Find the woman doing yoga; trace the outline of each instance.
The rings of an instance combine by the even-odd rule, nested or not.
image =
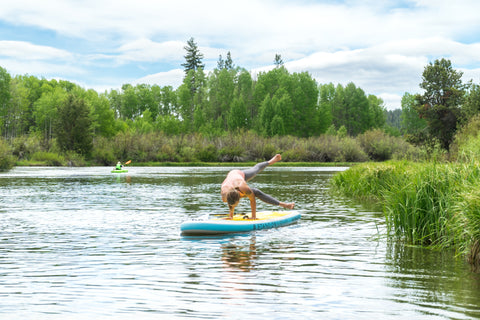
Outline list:
[[[243,170],[234,170],[230,171],[221,186],[221,194],[223,202],[227,202],[229,207],[229,219],[233,219],[234,209],[238,205],[240,198],[248,197],[250,201],[252,215],[250,219],[256,219],[256,197],[267,203],[289,209],[294,209],[294,203],[287,203],[281,202],[271,196],[264,193],[258,189],[249,187],[246,182],[248,182],[269,165],[273,164],[281,160],[281,154],[276,154],[271,160],[259,163],[251,168]]]

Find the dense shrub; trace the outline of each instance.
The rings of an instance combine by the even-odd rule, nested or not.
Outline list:
[[[283,152],[282,153],[282,157],[283,161],[288,162],[298,162],[305,161],[306,158],[308,158],[308,151],[303,147],[299,145],[296,146]]]
[[[164,143],[166,144],[162,144],[157,152],[155,157],[155,161],[166,162],[173,162],[180,161],[180,158],[177,153],[173,147],[173,145],[169,143]]]
[[[86,162],[83,156],[79,154],[72,151],[70,151],[65,154],[65,160],[68,166],[78,167],[82,167],[86,165]]]
[[[216,145],[210,144],[206,146],[200,146],[197,151],[197,159],[203,162],[216,162],[217,160],[217,150],[215,146]]]
[[[342,151],[340,145],[341,138],[337,136],[327,135],[323,136],[321,140],[318,140],[318,144],[320,145],[322,149],[321,158],[326,162],[332,162],[341,161],[341,153]]]
[[[16,157],[12,155],[11,149],[9,145],[2,139],[0,139],[0,171],[7,171],[11,169],[14,165],[16,161]]]
[[[419,148],[413,146],[398,138],[390,137],[379,130],[366,134],[358,138],[353,138],[347,135],[323,135],[315,137],[303,138],[288,136],[262,137],[251,131],[241,130],[235,133],[227,133],[215,136],[210,136],[197,133],[186,135],[167,135],[161,132],[154,132],[142,133],[124,129],[112,138],[100,137],[95,138],[92,152],[88,159],[82,160],[82,156],[77,154],[73,160],[66,157],[68,164],[77,165],[86,160],[95,165],[111,165],[119,161],[133,160],[137,163],[164,162],[192,162],[196,161],[211,162],[239,162],[250,161],[255,162],[269,160],[275,153],[282,153],[284,162],[363,162],[372,160],[391,159],[420,159],[422,154]],[[16,156],[28,160],[33,160],[33,154],[47,152],[65,155],[57,146],[53,138],[47,147],[41,143],[39,139],[32,135],[15,139],[13,151]],[[66,159],[57,159],[61,162]]]
[[[193,162],[197,161],[195,150],[194,148],[187,146],[185,146],[181,148],[179,154],[181,158],[180,159],[181,162]]]
[[[66,165],[66,163],[65,158],[61,155],[57,153],[51,152],[42,151],[38,152],[35,152],[32,156],[32,160],[35,161],[41,162],[48,166],[62,166]]]
[[[459,160],[467,160],[473,158],[479,159],[480,155],[480,115],[476,115],[478,116],[473,117],[469,122],[458,131],[450,148],[450,155],[452,160],[458,159]]]
[[[20,160],[27,160],[31,158],[31,155],[35,153],[35,152],[44,151],[45,148],[42,145],[41,139],[35,135],[25,135],[14,138],[12,142],[12,151],[13,155],[17,157]]]
[[[358,144],[354,138],[346,137],[341,140],[340,150],[341,148],[340,157],[335,160],[338,162],[359,162],[368,161],[369,159],[367,155],[363,149]]]
[[[372,161],[383,161],[388,160],[392,158],[396,138],[392,137],[388,135],[383,131],[379,129],[374,129],[357,136],[357,140],[359,141],[360,145]]]
[[[101,137],[95,139],[93,148],[92,153],[92,161],[97,164],[104,165],[106,166],[115,164],[119,160],[115,157],[114,150],[112,143],[108,141],[108,139]]]
[[[226,146],[223,148],[219,150],[219,157],[220,161],[225,162],[241,162],[246,161],[248,160],[246,156],[245,155],[245,150],[242,146],[234,145],[229,145],[231,146]]]

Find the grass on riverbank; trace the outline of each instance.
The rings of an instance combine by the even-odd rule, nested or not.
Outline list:
[[[32,163],[44,163],[51,166],[113,165],[118,161],[132,160],[136,165],[162,165],[187,163],[191,165],[198,164],[215,164],[232,165],[236,163],[255,163],[269,159],[276,153],[282,153],[282,162],[306,166],[312,166],[321,163],[333,165],[370,161],[382,161],[388,159],[404,159],[417,160],[426,158],[426,151],[410,144],[398,137],[392,137],[382,131],[377,129],[355,137],[325,134],[320,136],[305,138],[286,136],[279,136],[268,138],[260,136],[250,131],[243,131],[217,136],[206,136],[198,134],[171,136],[160,133],[121,132],[112,138],[96,137],[93,142],[93,148],[89,155],[79,155],[70,150],[66,152],[59,149],[55,139],[46,142],[36,135],[20,136],[9,142],[10,146],[9,151],[23,166]]]
[[[464,254],[474,266],[480,266],[480,173],[479,164],[475,162],[459,163],[416,163],[404,161],[389,161],[384,163],[364,163],[355,166],[346,171],[338,173],[331,181],[333,190],[355,199],[372,203],[378,203],[383,209],[386,219],[389,234],[413,245],[424,245],[441,248],[454,247],[460,254]]]
[[[168,167],[172,166],[181,167],[250,167],[256,164],[256,162],[147,162],[135,163],[131,162],[127,167]],[[277,167],[349,167],[356,164],[355,163],[339,162],[279,162],[274,165]],[[66,166],[66,160],[63,158],[62,163],[58,164],[49,160],[17,160],[14,166]],[[91,163],[87,161],[81,166],[98,166],[98,163]]]

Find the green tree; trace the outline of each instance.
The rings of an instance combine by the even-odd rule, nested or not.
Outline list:
[[[228,125],[228,129],[232,131],[242,128],[246,128],[248,123],[248,113],[246,105],[242,97],[235,97],[232,102],[230,109],[228,113],[227,123]]]
[[[90,110],[84,99],[76,97],[72,94],[68,94],[68,95],[64,102],[58,106],[58,119],[55,124],[57,141],[61,149],[65,151],[73,151],[82,155],[89,155],[93,147],[93,122],[91,117]]]
[[[335,87],[333,83],[321,85],[319,87],[319,114],[318,133],[326,133],[333,125],[333,130],[335,127],[332,122],[332,115],[333,107],[335,100]],[[332,132],[332,130],[329,131]]]
[[[331,103],[331,107],[332,123],[336,129],[346,125],[348,112],[347,104],[345,102],[344,88],[341,84],[337,84],[335,88],[335,92]]]
[[[262,134],[263,135],[268,137],[273,135],[271,128],[272,121],[275,116],[275,112],[274,107],[272,102],[272,98],[268,95],[266,95],[263,102],[262,103],[259,110],[259,125],[258,132]]]
[[[344,100],[346,112],[344,122],[343,124],[346,128],[349,135],[355,136],[366,131],[370,127],[371,123],[370,104],[364,92],[361,88],[357,88],[353,83],[349,83],[345,88],[344,93]]]
[[[285,107],[281,107],[283,113],[278,115],[283,119],[283,126],[285,133],[298,136],[306,137],[314,135],[318,133],[319,124],[318,99],[318,90],[316,82],[307,72],[290,74],[284,66],[259,74],[257,82],[254,89],[253,100],[256,105],[259,106],[259,114],[264,105],[266,96],[272,99],[276,96],[276,102],[273,102],[274,106],[274,112],[279,111],[275,106],[281,99],[291,110],[286,112]],[[272,121],[274,117],[257,117],[253,115],[257,122],[254,126],[258,132],[262,132],[268,135],[273,134],[269,130],[265,133],[265,126],[271,126],[264,121]]]
[[[385,110],[384,114],[386,119],[384,130],[389,135],[398,137],[401,136],[401,118],[402,110],[400,109],[395,109],[393,110]]]
[[[399,130],[401,129],[401,118],[402,110],[400,109],[395,109],[393,110],[387,110],[385,111],[386,119],[386,124],[390,126]]]
[[[465,124],[472,118],[476,115],[480,113],[480,85],[476,84],[473,84],[470,89],[462,108],[462,119],[461,124]]]
[[[52,83],[44,79],[39,79],[33,76],[18,76],[14,78],[18,83],[18,87],[27,95],[26,97],[28,105],[25,111],[24,117],[22,122],[24,127],[24,132],[28,133],[31,132],[37,132],[42,131],[38,124],[37,119],[35,116],[35,104],[41,97],[46,91],[50,91],[52,87]]]
[[[360,88],[356,87],[354,83],[350,83],[345,87],[339,84],[333,91],[333,85],[329,85],[321,90],[321,94],[320,105],[324,108],[330,107],[331,112],[332,122],[335,128],[345,127],[348,134],[354,136],[362,133],[372,128],[384,126],[386,121],[385,114],[385,110],[383,100],[373,95],[366,96],[364,91]]]
[[[154,129],[154,123],[152,115],[149,109],[146,109],[142,115],[141,117],[137,118],[133,124],[135,131],[143,134],[152,132]]]
[[[194,121],[193,121],[195,109],[199,107],[198,100],[199,96],[203,97],[203,93],[197,94],[197,91],[203,91],[205,83],[204,65],[202,62],[203,56],[200,52],[195,42],[193,37],[188,40],[187,44],[184,48],[187,52],[184,57],[186,61],[182,65],[184,68],[185,76],[182,87],[182,91],[184,91],[187,87],[190,91],[190,106],[186,104],[187,93],[185,92],[181,92],[181,98],[179,102],[183,103],[181,108],[184,113],[183,116],[186,116],[185,112],[190,108],[188,118],[183,119],[187,128],[193,129]],[[186,84],[187,79],[191,83]],[[194,100],[198,101],[195,104]],[[202,114],[205,111],[201,110]]]
[[[427,128],[427,124],[425,120],[419,116],[418,109],[416,105],[417,102],[415,96],[407,92],[403,96],[401,102],[402,113],[401,114],[401,131],[410,142],[417,144],[423,143],[425,139],[425,136]]]
[[[43,83],[42,88],[41,86],[42,93],[41,97],[35,101],[34,106],[34,112],[33,114],[36,122],[36,126],[37,130],[43,134],[44,140],[48,144],[53,137],[54,133],[54,125],[57,119],[58,113],[58,108],[63,104],[66,97],[66,93],[62,88],[58,86],[54,88],[48,83]]]
[[[387,112],[385,108],[383,99],[382,99],[372,94],[368,95],[369,107],[368,114],[369,112],[368,119],[369,117],[368,126],[364,127],[364,131],[370,130],[372,128],[382,128],[385,126],[387,118],[386,117]]]
[[[141,115],[143,111],[140,107],[140,101],[139,103],[140,98],[136,89],[130,84],[124,84],[122,87],[122,92],[120,98],[120,117],[123,119],[127,119],[132,120]]]
[[[295,117],[294,112],[294,108],[292,100],[290,96],[284,88],[280,88],[274,95],[272,99],[272,103],[275,115],[272,120],[271,127],[271,134],[274,135],[293,135],[297,133],[299,119]]]
[[[184,57],[186,61],[181,65],[184,67],[184,71],[187,76],[191,70],[196,71],[199,69],[204,69],[205,65],[201,62],[204,57],[202,53],[200,53],[199,49],[193,37],[187,41],[187,46],[183,47],[187,52],[185,56]]]
[[[157,85],[153,86],[145,84],[138,84],[134,87],[138,97],[138,108],[142,116],[146,110],[149,110],[151,119],[155,119],[158,114],[159,110],[160,96],[160,89]]]
[[[251,129],[252,127],[254,117],[258,114],[258,108],[254,105],[253,94],[253,81],[250,72],[246,71],[248,70],[241,69],[237,75],[237,80],[234,93],[235,97],[236,98],[242,101],[245,106],[246,110],[245,124],[244,128]]]
[[[172,86],[165,86],[160,89],[160,97],[159,114],[163,116],[173,116],[174,114],[178,114],[177,105],[177,95],[175,91]]]
[[[9,111],[10,116],[8,121],[9,125],[4,134],[5,137],[15,138],[16,137],[28,133],[28,128],[29,108],[30,102],[28,98],[28,90],[22,84],[17,77],[12,79],[10,86],[10,95],[11,97]]]
[[[274,136],[278,136],[285,135],[285,128],[284,121],[281,116],[277,115],[276,114],[273,118],[271,123],[270,126],[271,135]]]
[[[209,103],[206,107],[206,115],[209,120],[217,123],[221,126],[220,129],[227,130],[227,114],[229,111],[234,97],[235,83],[235,72],[224,68],[220,70],[215,69],[210,75],[208,79],[208,99]]]
[[[426,120],[428,129],[429,136],[434,139],[438,140],[443,148],[448,150],[451,142],[457,129],[457,125],[460,119],[461,113],[460,107],[463,103],[467,86],[463,84],[461,78],[463,73],[453,69],[450,60],[441,59],[435,61],[426,66],[423,72],[420,87],[425,90],[424,94],[416,96],[418,112],[420,116]]]
[[[295,73],[290,76],[291,81],[290,86],[286,85],[285,86],[289,91],[289,95],[291,100],[291,104],[293,111],[293,119],[285,119],[284,123],[286,126],[287,134],[293,134],[302,137],[309,137],[318,134],[319,121],[318,114],[318,85],[308,72],[303,72],[301,73]],[[295,123],[292,129],[288,129]],[[292,122],[292,124],[287,124],[287,122]]]
[[[86,102],[91,108],[92,112],[93,128],[93,134],[106,137],[113,137],[116,132],[115,125],[115,121],[114,110],[110,106],[108,98],[106,94],[98,94],[95,90],[90,89],[84,93],[84,98]]]
[[[198,71],[191,70],[184,79],[182,85],[177,89],[178,99],[178,108],[179,116],[183,124],[183,128],[182,132],[195,132],[195,129],[200,127],[204,124],[203,121],[204,117],[203,117],[205,102],[205,85],[206,81],[203,69],[196,70]]]
[[[0,128],[1,132],[4,137],[8,138],[10,135],[9,129],[11,122],[15,116],[11,107],[10,99],[11,95],[10,88],[11,77],[7,70],[1,67],[0,68]]]

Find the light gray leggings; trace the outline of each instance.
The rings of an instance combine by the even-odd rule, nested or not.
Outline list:
[[[247,182],[251,180],[252,179],[265,168],[269,165],[268,161],[267,161],[256,164],[254,167],[247,169],[241,170],[243,171],[245,175],[245,179]],[[260,190],[256,188],[250,188],[253,192],[256,197],[265,202],[273,205],[277,205],[277,207],[280,203],[281,202],[269,195],[264,193]]]

